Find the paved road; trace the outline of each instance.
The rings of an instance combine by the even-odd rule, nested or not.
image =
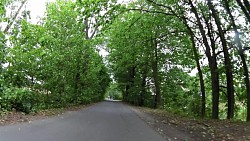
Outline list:
[[[110,102],[106,101],[87,108],[78,112],[70,112],[58,117],[55,117],[47,119],[34,121],[30,123],[26,123],[9,126],[0,127],[0,141],[165,141],[162,137],[152,129],[143,121],[132,111],[125,105],[121,103],[117,102]]]

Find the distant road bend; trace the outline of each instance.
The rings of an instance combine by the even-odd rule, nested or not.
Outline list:
[[[106,101],[76,112],[70,112],[65,114],[61,116],[40,120],[34,121],[30,123],[26,123],[0,127],[0,141],[164,141],[164,138],[152,129],[143,121],[132,111],[125,105],[119,102],[112,102]]]

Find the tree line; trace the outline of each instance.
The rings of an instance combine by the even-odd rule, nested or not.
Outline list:
[[[1,23],[6,23],[5,29],[1,30],[1,47],[0,100],[0,109],[2,113],[15,109],[27,113],[42,109],[64,107],[71,105],[86,104],[100,101],[104,99],[105,92],[108,87],[111,80],[106,66],[96,47],[97,45],[101,44],[101,39],[97,33],[101,28],[99,25],[102,20],[106,20],[108,17],[101,16],[101,13],[95,10],[110,6],[108,1],[102,1],[90,3],[79,1],[75,2],[59,0],[52,3],[47,3],[45,17],[40,20],[38,24],[31,24],[30,11],[24,8],[28,1],[21,1],[5,1],[1,2]],[[6,11],[11,10],[14,15],[7,16]],[[96,14],[96,18],[92,18],[90,14]],[[9,8],[18,5],[13,9]],[[94,20],[99,21],[98,23],[92,21]]]
[[[249,45],[250,5],[248,0],[220,0],[216,1],[208,0],[203,1],[181,0],[138,0],[127,3],[121,3],[111,0],[78,0],[74,2],[62,0],[47,4],[46,13],[43,19],[37,24],[32,24],[29,19],[31,11],[23,10],[27,1],[23,0],[15,1],[5,0],[0,3],[1,22],[8,26],[1,26],[0,39],[0,48],[1,68],[0,76],[1,94],[0,105],[3,110],[19,109],[26,111],[43,108],[66,106],[71,103],[80,104],[94,102],[102,100],[112,78],[117,89],[121,91],[124,101],[137,105],[158,108],[163,108],[169,111],[205,118],[209,117],[215,119],[224,118],[250,121],[250,95],[249,72]],[[100,47],[110,53],[105,59],[109,63],[104,63],[104,58],[99,54]],[[11,4],[20,3],[13,11],[13,16],[7,16],[6,10],[11,9]]]
[[[110,67],[121,90],[125,101],[139,105],[145,106],[160,107],[179,112],[190,113],[203,117],[210,117],[214,119],[224,118],[231,119],[233,118],[250,120],[250,96],[249,73],[249,13],[249,1],[245,0],[225,0],[213,1],[209,0],[203,1],[181,0],[158,1],[150,0],[138,0],[125,6],[125,10],[114,22],[111,29],[107,34],[109,37],[108,43]],[[189,74],[195,70],[197,71],[195,77]]]

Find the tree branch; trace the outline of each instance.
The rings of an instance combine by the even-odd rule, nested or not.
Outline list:
[[[250,50],[250,47],[245,47],[243,50],[243,51]]]
[[[220,54],[221,53],[223,53],[223,50],[219,51],[216,53],[216,56]],[[235,47],[231,46],[227,49],[229,50]]]
[[[148,2],[153,3],[153,4],[161,7],[168,8],[169,10],[169,7],[165,5],[157,3],[152,0],[147,0]]]
[[[227,93],[222,89],[221,88],[225,88],[226,89],[228,87],[223,86],[219,86],[220,88],[219,90],[227,97]]]
[[[144,16],[144,14],[142,15],[136,19],[133,23],[130,24],[128,28],[130,29],[132,26]]]
[[[11,21],[6,27],[3,32],[5,33],[9,31],[10,28],[13,24],[15,20],[20,12],[22,8],[26,2],[28,0],[24,0],[24,2],[23,0],[20,6],[14,16]]]
[[[141,9],[131,8],[133,9],[128,9],[128,11],[141,11],[154,14],[162,14],[170,16],[176,16],[173,14],[168,13],[157,11],[151,11],[149,10]]]

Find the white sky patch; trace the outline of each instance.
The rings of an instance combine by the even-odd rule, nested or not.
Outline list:
[[[40,18],[44,16],[46,9],[46,3],[49,2],[54,2],[57,0],[28,0],[27,3],[27,7],[26,5],[27,10],[30,10],[31,12],[31,22],[34,23],[38,22],[40,19]],[[135,0],[119,0],[116,2],[121,3],[126,3],[134,1]]]
[[[198,72],[197,68],[193,69],[189,74],[191,76],[196,76],[196,75]]]
[[[46,9],[46,3],[49,2],[54,2],[57,0],[28,0],[26,8],[31,11],[30,16],[31,14],[31,22],[34,23],[38,22],[40,19],[40,18],[44,16]]]

